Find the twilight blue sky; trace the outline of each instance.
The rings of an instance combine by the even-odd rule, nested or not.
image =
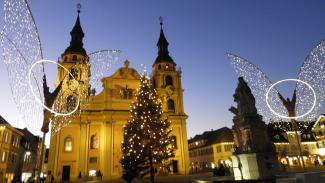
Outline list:
[[[144,64],[150,69],[157,54],[156,44],[159,34],[159,16],[163,16],[165,34],[170,44],[170,54],[178,66],[182,67],[183,73],[182,79],[184,91],[185,110],[188,115],[188,136],[191,137],[204,131],[232,125],[232,114],[227,110],[233,103],[233,95],[237,82],[235,74],[225,54],[227,52],[232,52],[248,59],[258,66],[274,81],[287,78],[295,78],[298,73],[299,68],[308,53],[321,39],[325,38],[325,1],[317,0],[306,1],[290,0],[275,0],[271,1],[261,0],[208,0],[204,1],[194,0],[181,1],[169,0],[154,1],[150,0],[143,1],[109,0],[87,0],[58,0],[52,1],[28,0],[39,29],[44,51],[44,58],[56,60],[68,45],[70,40],[69,33],[76,20],[76,3],[82,3],[81,22],[85,35],[84,43],[86,50],[90,52],[102,49],[120,49],[123,53],[119,63],[113,68],[112,72],[122,65],[125,59],[129,59],[132,67],[141,70],[140,64]],[[5,65],[0,61],[0,81],[1,85],[0,106],[0,114],[13,124],[21,120],[12,99]],[[48,69],[53,81],[57,72],[53,69]],[[1,15],[3,15],[2,8],[1,4]]]

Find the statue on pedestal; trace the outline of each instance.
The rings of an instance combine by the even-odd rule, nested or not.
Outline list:
[[[274,174],[277,164],[274,144],[271,142],[267,132],[266,124],[262,120],[262,116],[258,114],[255,104],[255,99],[249,87],[242,77],[239,77],[237,87],[233,96],[234,100],[237,104],[237,107],[232,106],[229,110],[235,115],[233,119],[234,124],[232,128],[234,136],[235,146],[234,151],[234,155],[232,156],[234,172],[236,180],[249,179],[260,179],[271,178]]]

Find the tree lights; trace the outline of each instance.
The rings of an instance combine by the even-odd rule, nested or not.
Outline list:
[[[173,156],[174,147],[172,146],[173,138],[169,135],[171,131],[170,126],[170,121],[166,120],[162,120],[162,105],[160,100],[157,96],[155,89],[153,89],[150,82],[144,74],[141,78],[140,85],[136,92],[136,100],[130,107],[131,118],[124,129],[124,140],[122,143],[122,148],[123,156],[121,160],[122,166],[124,170],[123,174],[123,178],[128,181],[131,182],[134,177],[143,176],[149,173],[151,174],[151,180],[153,183],[154,169],[154,165],[159,165],[165,160]]]

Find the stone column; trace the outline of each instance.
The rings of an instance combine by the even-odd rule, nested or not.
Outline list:
[[[82,175],[83,178],[86,174],[84,173],[88,173],[86,171],[86,164],[85,164],[87,161],[86,157],[87,139],[85,139],[87,136],[87,123],[85,122],[81,122],[80,125],[80,135],[79,144],[80,142],[79,151],[79,161],[78,176],[80,171]]]

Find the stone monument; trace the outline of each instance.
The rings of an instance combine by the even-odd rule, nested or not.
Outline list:
[[[268,135],[266,124],[262,121],[262,116],[258,114],[255,104],[255,99],[249,87],[242,77],[238,77],[238,85],[235,91],[234,100],[237,104],[237,107],[232,107],[228,110],[235,114],[233,120],[234,124],[232,128],[234,136],[235,146],[232,158],[235,180],[243,180],[266,179],[272,179],[277,171],[278,170],[278,166],[276,158],[275,148]]]

